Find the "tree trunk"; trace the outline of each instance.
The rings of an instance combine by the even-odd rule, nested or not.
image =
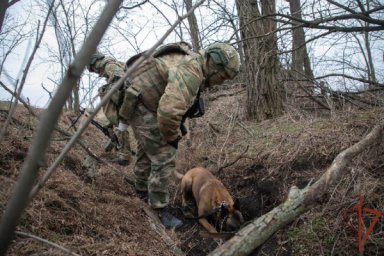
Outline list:
[[[2,27],[4,22],[7,9],[16,3],[20,1],[21,0],[13,0],[8,2],[8,0],[0,0],[0,34],[2,31]]]
[[[241,34],[243,40],[243,44],[245,59],[245,71],[247,86],[247,99],[246,103],[247,115],[248,119],[253,119],[260,121],[278,116],[283,113],[282,94],[282,87],[280,87],[277,78],[279,70],[277,55],[277,43],[274,31],[277,27],[272,17],[262,17],[275,14],[275,1],[271,1],[261,0],[260,2],[247,0],[242,1],[237,0],[236,3],[240,20]],[[258,5],[262,8],[260,12]]]
[[[369,85],[369,89],[371,89],[375,87],[371,85],[377,82],[375,72],[375,67],[374,67],[372,55],[370,43],[369,34],[366,30],[364,33],[364,40],[367,53],[367,57],[368,75],[368,80],[372,81],[373,82]],[[367,1],[366,5],[368,12],[370,9],[370,1]],[[367,22],[366,21],[365,26],[369,27],[371,25]]]
[[[309,57],[307,51],[304,29],[300,27],[301,23],[297,21],[302,19],[301,5],[300,0],[289,0],[290,11],[293,18],[291,19],[292,25],[292,61],[289,74],[290,78],[294,81],[288,85],[287,90],[290,94],[301,95],[301,96],[309,94],[309,95],[313,95],[314,91],[313,80],[314,78]],[[302,101],[302,99],[297,99],[293,96],[292,101],[301,106],[307,105],[309,101]],[[313,102],[309,102],[311,104]]]
[[[188,22],[189,24],[192,41],[192,45],[194,50],[196,51],[200,49],[201,47],[199,37],[199,30],[196,17],[194,13],[193,13],[189,16],[188,17]],[[192,0],[184,0],[187,12],[192,8]]]
[[[293,37],[292,46],[293,51],[292,56],[292,70],[296,73],[303,74],[304,72],[307,79],[313,79],[313,73],[310,65],[310,61],[308,55],[305,40],[305,35],[304,31],[302,27],[296,27],[300,24],[293,19],[292,22],[293,22],[292,37]],[[302,19],[301,8],[300,0],[289,0],[291,16],[296,19]]]
[[[0,32],[2,32],[2,28],[4,20],[5,20],[5,16],[8,4],[8,0],[0,0]]]
[[[74,111],[78,111],[80,107],[80,99],[79,90],[80,86],[80,82],[79,80],[76,86],[74,86],[73,91],[73,97],[74,95],[73,104],[73,109]]]

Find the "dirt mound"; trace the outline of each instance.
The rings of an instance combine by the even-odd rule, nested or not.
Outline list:
[[[217,91],[205,96],[208,100],[206,116],[190,121],[188,136],[183,138],[177,156],[177,170],[182,173],[193,167],[202,166],[212,171],[226,186],[234,197],[239,199],[240,207],[247,223],[267,212],[283,202],[290,187],[294,185],[302,187],[321,176],[338,153],[354,144],[370,131],[374,125],[383,119],[383,109],[335,113],[331,115],[316,115],[299,111],[285,115],[279,118],[258,123],[246,120],[243,111],[244,89],[239,86],[227,91]],[[154,223],[146,203],[140,200],[124,177],[132,173],[132,165],[127,168],[95,161],[84,166],[88,153],[77,144],[27,209],[21,220],[17,230],[44,238],[82,255],[175,255],[177,247],[189,256],[206,255],[223,242],[202,235],[203,229],[193,220],[187,220],[179,210],[180,200],[176,195],[177,186],[172,186],[172,213],[185,223],[176,230],[164,230]],[[359,196],[364,196],[364,207],[384,211],[383,167],[384,161],[383,141],[379,141],[350,163],[347,173],[326,197],[322,203],[273,236],[251,255],[309,255],[330,254],[341,255],[358,253],[357,240],[357,213],[353,208],[359,201]],[[36,128],[37,121],[21,108],[17,112],[5,138],[0,144],[0,207],[2,212],[12,190]],[[60,255],[60,251],[33,239],[16,235],[8,255]],[[81,139],[93,153],[103,159],[109,158],[102,150],[107,137],[91,125]],[[365,253],[384,252],[383,216],[365,243]],[[56,131],[47,154],[47,167],[60,152],[68,137]],[[72,114],[67,113],[62,116],[60,126],[66,130],[76,117]],[[0,117],[2,123],[6,117],[6,111],[2,111]],[[369,227],[370,220],[369,216],[363,218]]]

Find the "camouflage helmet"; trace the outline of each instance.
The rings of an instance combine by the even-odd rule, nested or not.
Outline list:
[[[87,66],[88,70],[91,71],[91,67],[96,63],[96,61],[103,59],[105,56],[105,55],[97,51],[91,56],[91,59],[88,65]]]
[[[207,47],[205,52],[208,58],[208,55],[211,59],[212,57],[213,62],[220,67],[223,67],[224,71],[226,72],[230,79],[234,78],[240,71],[240,58],[238,53],[233,46],[230,45],[225,43],[215,43]]]

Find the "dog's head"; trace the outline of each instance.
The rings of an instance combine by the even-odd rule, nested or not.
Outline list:
[[[234,231],[240,228],[240,226],[244,223],[244,219],[240,211],[238,210],[234,210],[233,212],[229,212],[224,226],[224,230],[227,231]]]

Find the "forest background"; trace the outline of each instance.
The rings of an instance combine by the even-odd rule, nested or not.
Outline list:
[[[0,228],[0,237],[10,239],[8,230],[13,230],[22,211],[28,202],[29,190],[34,183],[52,132],[62,110],[78,114],[79,106],[100,108],[96,95],[97,89],[104,81],[82,69],[96,48],[123,61],[134,54],[163,43],[183,40],[191,42],[196,51],[216,41],[232,43],[238,50],[242,61],[242,74],[230,84],[237,84],[235,92],[224,86],[232,95],[236,95],[237,117],[251,125],[265,124],[267,120],[276,121],[285,116],[295,119],[310,114],[310,118],[331,117],[350,118],[350,111],[373,111],[362,115],[372,118],[364,132],[358,132],[359,136],[366,135],[360,143],[353,140],[338,149],[342,154],[314,184],[310,182],[296,194],[289,193],[288,199],[298,204],[294,217],[308,210],[308,202],[315,202],[336,182],[349,160],[379,138],[383,126],[379,115],[372,115],[383,106],[382,94],[383,84],[383,53],[384,7],[381,1],[334,1],[328,0],[306,1],[295,0],[287,1],[183,1],[52,1],[13,1],[0,1],[0,34],[1,50],[0,69],[2,96],[9,108],[0,136],[4,136],[19,101],[27,108],[31,105],[47,107],[22,168],[19,187],[25,188],[11,199],[4,214]],[[221,170],[229,167],[242,158],[248,147],[230,162],[225,148],[232,130],[228,130],[222,148],[213,152],[219,153],[214,169]],[[86,126],[86,121],[84,127],[78,129],[60,155],[65,155]],[[286,204],[278,212],[284,224],[293,220],[284,216]],[[383,165],[380,161],[364,167],[376,171]],[[263,236],[264,241],[279,228],[267,226],[270,233]],[[212,98],[217,91],[207,92],[207,98]],[[194,3],[198,6],[193,15],[187,11],[195,8]],[[5,222],[9,216],[14,216],[13,221]],[[49,168],[52,172],[60,161]],[[293,156],[300,156],[298,149]],[[331,164],[328,157],[324,164]],[[279,131],[273,135],[283,136]],[[367,133],[368,128],[372,128],[372,133]],[[335,156],[334,152],[325,156]],[[107,20],[112,19],[110,26]]]

